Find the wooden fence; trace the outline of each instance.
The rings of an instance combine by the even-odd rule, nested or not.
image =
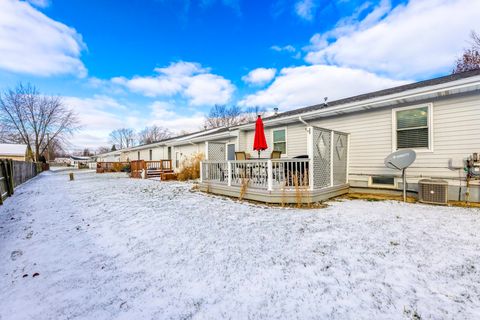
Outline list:
[[[120,172],[129,172],[130,170],[130,163],[128,162],[97,162],[96,167],[96,173]]]
[[[3,204],[3,201],[14,193],[14,188],[34,177],[43,170],[42,164],[38,163],[19,161],[14,161],[10,159],[0,159],[0,204]]]

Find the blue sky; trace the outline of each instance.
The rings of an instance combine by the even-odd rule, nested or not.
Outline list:
[[[66,103],[79,113],[83,128],[72,141],[72,148],[95,147],[108,144],[108,132],[119,127],[131,127],[138,130],[155,123],[175,131],[201,129],[203,115],[215,104],[238,104],[244,107],[259,105],[269,109],[277,105],[283,111],[320,102],[327,96],[330,100],[429,78],[449,73],[456,58],[466,46],[470,30],[480,30],[480,22],[476,13],[480,11],[480,1],[462,0],[359,1],[355,0],[275,0],[269,1],[225,0],[154,0],[133,1],[105,0],[32,0],[28,1],[0,0],[0,89],[6,89],[21,81],[34,83],[43,93],[63,95]]]

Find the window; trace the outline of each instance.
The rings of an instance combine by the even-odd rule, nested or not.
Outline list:
[[[395,178],[392,176],[371,176],[370,179],[370,185],[372,186],[391,187],[395,187]]]
[[[149,160],[152,161],[152,150],[149,150]]]
[[[431,113],[429,106],[421,106],[423,107],[405,108],[394,110],[396,138],[396,149],[412,148],[415,149],[431,149],[430,143],[431,129],[430,121]]]
[[[286,154],[286,130],[284,129],[276,129],[278,130],[273,130],[273,150],[276,151],[281,151],[282,154]]]
[[[140,160],[140,151],[138,151],[137,154],[137,160]]]

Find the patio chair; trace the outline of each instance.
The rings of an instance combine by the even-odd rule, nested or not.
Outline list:
[[[270,157],[270,159],[280,159],[281,157],[281,151],[272,151]]]
[[[246,153],[244,152],[235,152],[235,160],[246,160],[247,158]]]

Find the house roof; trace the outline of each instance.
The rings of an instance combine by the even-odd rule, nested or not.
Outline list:
[[[27,145],[23,144],[0,144],[0,155],[19,156],[25,156],[26,154],[27,149]]]
[[[345,98],[325,103],[317,104],[288,111],[264,118],[263,120],[266,121],[274,120],[297,115],[301,115],[307,113],[314,112],[319,110],[341,105],[360,102],[372,99],[385,97],[396,94],[416,89],[424,88],[443,84],[476,76],[480,76],[480,69],[469,71],[440,77],[390,88]],[[248,124],[255,123],[252,122]]]

